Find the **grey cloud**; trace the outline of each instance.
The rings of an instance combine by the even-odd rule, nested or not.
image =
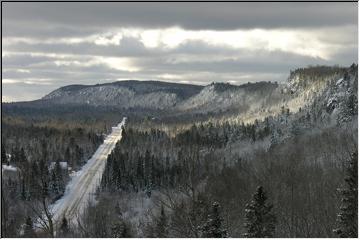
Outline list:
[[[312,64],[347,65],[357,61],[357,3],[33,3],[7,2],[2,4],[3,9],[3,38],[17,37],[38,39],[38,43],[21,42],[4,44],[3,50],[11,54],[3,56],[3,79],[14,79],[16,83],[3,84],[3,94],[17,100],[29,100],[38,98],[59,87],[70,84],[92,84],[116,81],[118,79],[182,81],[205,85],[213,81],[224,82],[230,81],[237,84],[259,81],[284,81],[290,70]],[[269,29],[312,29],[319,36],[318,41],[329,43],[334,54],[329,61],[321,59],[278,51],[235,49],[230,47],[209,45],[204,41],[187,41],[174,48],[146,48],[138,38],[124,37],[118,45],[101,46],[86,42],[75,44],[41,42],[41,40],[74,37],[80,38],[113,30],[120,27],[161,28],[179,26],[185,29],[198,30],[202,29],[213,30],[226,30],[264,28]],[[86,63],[92,60],[94,56],[109,57],[129,57],[141,70],[137,72],[120,71],[101,63],[89,66],[74,64],[58,66],[55,61],[75,61]],[[166,78],[166,74],[179,76],[175,80]],[[325,34],[330,27],[335,34]],[[46,78],[48,85],[41,85]],[[335,29],[346,29],[340,32]],[[35,84],[37,78],[40,84]],[[187,61],[179,62],[182,58]],[[19,91],[23,97],[19,98]]]
[[[39,38],[46,38],[69,37],[82,37],[94,34],[99,32],[99,28],[94,28],[90,26],[84,27],[80,27],[75,25],[71,25],[67,26],[60,24],[46,22],[46,19],[40,20],[36,20],[31,17],[27,20],[21,18],[15,19],[3,17],[3,35],[7,37],[23,37],[27,36]]]
[[[122,3],[96,3],[92,2],[80,3],[40,3],[26,2],[18,3],[5,2],[3,6],[4,36],[23,34],[19,30],[25,30],[25,34],[40,34],[48,31],[52,35],[60,34],[55,29],[51,30],[51,26],[55,26],[65,34],[69,31],[76,35],[77,32],[90,31],[94,29],[100,30],[105,28],[118,27],[131,27],[160,28],[172,26],[180,26],[186,29],[218,29],[227,30],[249,28],[282,28],[332,26],[351,24],[357,22],[357,3],[248,3],[241,2],[237,3]],[[15,21],[21,21],[31,31],[10,25]],[[40,22],[48,23],[44,25],[35,24]]]
[[[114,79],[126,77],[131,79],[135,79],[140,77],[144,79],[158,79],[158,75],[166,73],[183,75],[200,72],[209,72],[215,75],[223,74],[225,76],[231,74],[252,74],[257,73],[282,74],[287,73],[292,69],[299,67],[304,67],[311,64],[334,64],[349,65],[356,60],[355,50],[350,48],[346,51],[342,51],[331,61],[288,53],[279,51],[270,52],[263,50],[254,51],[244,50],[236,50],[228,48],[211,46],[204,43],[189,41],[172,50],[164,51],[159,51],[153,54],[152,50],[144,49],[142,45],[134,39],[126,39],[121,46],[111,46],[107,51],[103,51],[108,47],[98,46],[91,47],[83,44],[73,48],[66,45],[59,45],[52,49],[50,45],[37,45],[33,46],[24,44],[19,44],[20,48],[16,51],[22,51],[26,50],[30,53],[25,53],[17,55],[10,55],[4,58],[4,67],[8,69],[12,69],[16,70],[18,66],[31,70],[30,76],[41,78],[53,78],[64,85],[73,83],[100,82],[104,79]],[[100,64],[88,66],[80,66],[72,64],[65,66],[59,66],[54,63],[58,60],[65,61],[77,61],[81,63],[85,63],[91,60],[94,54],[99,54],[103,56],[130,56],[134,61],[136,66],[141,68],[141,72],[130,73],[113,69],[104,64]],[[33,52],[62,53],[74,54],[64,58],[35,56],[28,55]],[[4,73],[5,77],[11,78],[15,77],[20,78],[25,78],[29,75],[14,71]],[[179,57],[184,57],[186,61],[182,62],[172,62],[179,60]],[[134,54],[130,51],[134,48]],[[26,49],[22,48],[25,46],[29,47]],[[195,61],[192,57],[196,57]]]
[[[212,72],[227,73],[264,72],[277,72],[290,69],[288,64],[284,66],[284,62],[288,61],[295,65],[313,61],[317,61],[307,57],[303,57],[291,54],[276,52],[271,54],[263,51],[258,51],[251,54],[242,51],[232,54],[238,56],[237,60],[221,59],[228,56],[227,54],[217,55],[210,55],[213,57],[218,56],[212,60],[202,61],[191,61],[191,55],[185,55],[189,57],[188,62],[172,63],[169,59],[176,59],[176,53],[149,58],[141,58],[143,57],[134,58],[136,66],[142,68],[141,74],[147,75],[149,80],[156,75],[168,72],[184,73],[195,72]],[[49,78],[53,77],[60,78],[69,79],[69,72],[72,75],[71,80],[82,80],[78,76],[82,76],[86,73],[93,79],[100,79],[110,75],[116,78],[116,75],[125,74],[137,76],[139,73],[130,74],[124,71],[113,69],[106,65],[101,63],[96,65],[86,66],[76,65],[72,64],[68,65],[56,65],[54,61],[71,61],[75,60],[79,62],[86,62],[91,60],[91,57],[77,56],[71,56],[68,60],[67,58],[45,57],[33,57],[26,54],[22,55],[11,55],[5,58],[4,64],[7,70],[3,73],[5,78],[22,77],[27,77],[34,76],[40,78]],[[15,64],[8,64],[17,62],[21,63],[20,66],[27,70],[31,70],[31,74],[19,73]],[[221,51],[221,48],[213,50],[217,53]],[[273,59],[271,63],[265,60],[269,58]],[[204,58],[209,58],[205,54]],[[37,59],[33,63],[32,59]],[[207,47],[203,46],[204,50]],[[208,53],[211,54],[211,49]],[[73,78],[76,74],[76,79]],[[90,79],[85,78],[85,81]]]
[[[67,44],[63,43],[34,43],[20,42],[16,44],[7,45],[5,49],[8,51],[19,52],[26,52],[49,53],[64,54],[83,55],[102,56],[125,57],[133,57],[140,56],[144,57],[149,56],[153,57],[162,54],[162,50],[156,49],[149,49],[144,47],[144,46],[138,39],[126,37],[121,40],[119,45],[98,45],[91,43],[86,42],[82,43]]]
[[[315,58],[277,51],[275,52],[238,50],[240,51],[233,52],[234,59],[221,59],[227,56],[226,54],[218,54],[218,59],[198,61],[192,61],[190,56],[186,62],[175,62],[169,61],[169,58],[176,60],[176,56],[172,57],[161,57],[154,61],[151,59],[136,59],[136,64],[146,69],[151,69],[160,73],[168,71],[181,72],[208,72],[221,73],[225,75],[229,73],[252,73],[256,72],[261,73],[283,73],[299,67],[305,67],[309,65],[324,64],[331,65],[335,64],[350,65],[352,61],[348,58],[348,54],[342,58],[337,58],[336,62],[328,61],[323,59]],[[205,54],[204,59],[208,58]]]
[[[29,67],[32,65],[50,61],[52,59],[51,58],[44,56],[35,56],[28,54],[16,54],[12,55],[6,55],[2,57],[2,60],[3,66],[5,69],[10,67],[19,68]]]

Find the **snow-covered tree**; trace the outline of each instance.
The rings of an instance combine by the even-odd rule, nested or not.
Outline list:
[[[333,231],[340,237],[357,238],[358,234],[358,188],[358,155],[356,151],[352,155],[347,172],[347,177],[345,178],[346,186],[345,188],[339,190],[342,195],[341,203],[340,212],[337,217],[337,228]]]
[[[347,104],[346,102],[348,108],[349,114],[352,116],[357,115],[357,106],[358,108],[357,103],[358,105],[357,100],[357,96],[352,92],[347,100]]]
[[[220,215],[220,207],[219,203],[215,202],[212,205],[211,213],[208,216],[206,223],[203,225],[202,230],[202,237],[207,238],[224,238],[228,236],[226,228],[224,228],[223,223],[223,219]]]
[[[256,238],[273,237],[275,230],[276,218],[272,211],[273,206],[267,203],[267,197],[264,191],[262,186],[258,186],[256,193],[253,196],[251,203],[247,204],[245,211],[246,211],[245,216],[245,225],[246,233],[244,233],[244,237]]]

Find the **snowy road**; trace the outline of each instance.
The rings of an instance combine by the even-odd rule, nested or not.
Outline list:
[[[56,225],[59,224],[64,216],[73,224],[77,224],[77,218],[81,216],[90,201],[92,201],[97,188],[100,184],[101,178],[104,171],[107,157],[114,148],[117,142],[121,139],[122,127],[125,123],[126,119],[125,117],[117,126],[112,128],[111,134],[107,136],[102,145],[97,150],[92,157],[72,178],[66,188],[65,195],[49,208],[53,214],[53,221]]]

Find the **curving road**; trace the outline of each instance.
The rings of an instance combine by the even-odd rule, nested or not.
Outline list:
[[[112,128],[111,134],[107,136],[103,143],[97,150],[92,157],[72,179],[67,186],[64,196],[49,208],[53,214],[53,221],[55,225],[60,224],[64,215],[67,220],[73,224],[77,224],[77,218],[83,213],[89,202],[93,200],[97,187],[99,187],[102,175],[104,171],[107,157],[114,148],[116,144],[121,138],[122,128],[125,124],[126,118],[123,118],[122,122],[115,127]]]

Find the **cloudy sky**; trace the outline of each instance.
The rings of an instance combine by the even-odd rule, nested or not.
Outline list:
[[[88,3],[7,3],[2,3],[3,50],[2,54],[3,68],[2,77],[3,101],[17,101],[37,99],[61,86],[72,84],[92,84],[110,82],[127,79],[148,80],[159,80],[206,85],[214,81],[238,84],[257,81],[285,81],[290,69],[317,64],[333,65],[337,64],[347,66],[357,61],[358,42],[357,13],[357,3]]]

